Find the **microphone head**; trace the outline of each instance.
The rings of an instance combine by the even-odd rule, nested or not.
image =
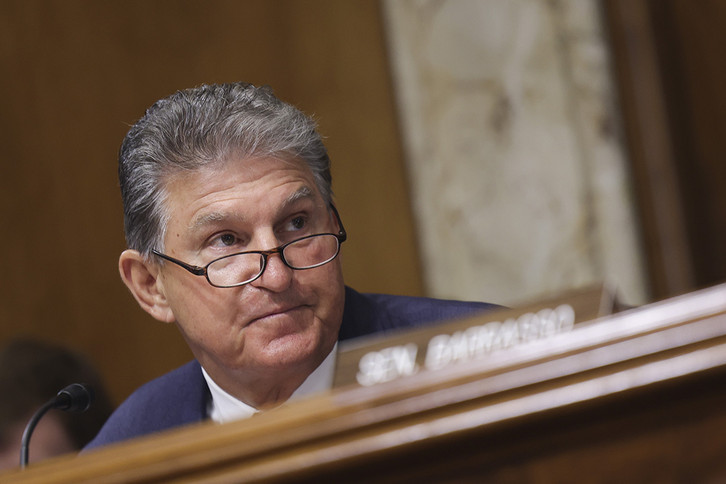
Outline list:
[[[57,393],[52,407],[58,409],[71,412],[84,412],[89,408],[93,400],[93,393],[92,388],[86,385],[78,383],[72,383]]]

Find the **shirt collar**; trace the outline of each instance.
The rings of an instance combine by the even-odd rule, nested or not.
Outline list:
[[[208,405],[208,415],[214,422],[221,423],[247,418],[257,413],[257,409],[244,403],[228,393],[216,384],[203,367],[202,372],[210,391],[211,399]],[[337,351],[337,341],[334,348],[325,359],[292,394],[289,400],[296,399],[332,388]]]

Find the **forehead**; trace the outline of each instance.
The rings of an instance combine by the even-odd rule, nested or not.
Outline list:
[[[165,207],[171,222],[175,221],[191,225],[198,225],[199,221],[216,217],[231,210],[243,213],[253,213],[263,209],[284,204],[289,204],[301,199],[309,199],[318,202],[323,200],[316,186],[312,172],[305,162],[295,159],[262,158],[251,158],[247,159],[233,159],[208,165],[192,171],[176,172],[165,179]]]

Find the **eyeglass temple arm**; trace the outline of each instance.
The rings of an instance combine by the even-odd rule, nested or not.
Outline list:
[[[196,266],[191,265],[179,260],[164,254],[152,248],[152,253],[163,259],[167,260],[180,266],[195,275],[199,275],[201,276],[206,275],[206,269],[202,267]]]
[[[339,231],[339,239],[341,243],[347,239],[347,233],[343,225],[341,218],[337,209],[334,204],[330,203],[330,207],[337,219],[340,228]]]

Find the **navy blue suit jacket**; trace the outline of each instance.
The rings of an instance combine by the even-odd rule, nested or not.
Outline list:
[[[198,362],[194,360],[140,387],[113,413],[94,440],[86,446],[85,450],[155,432],[202,421],[207,418],[207,407],[210,396]],[[370,294],[361,294],[346,287],[344,314],[339,336],[340,341],[370,334],[417,327],[423,325],[470,315],[498,307],[490,304],[443,300],[427,298]]]

